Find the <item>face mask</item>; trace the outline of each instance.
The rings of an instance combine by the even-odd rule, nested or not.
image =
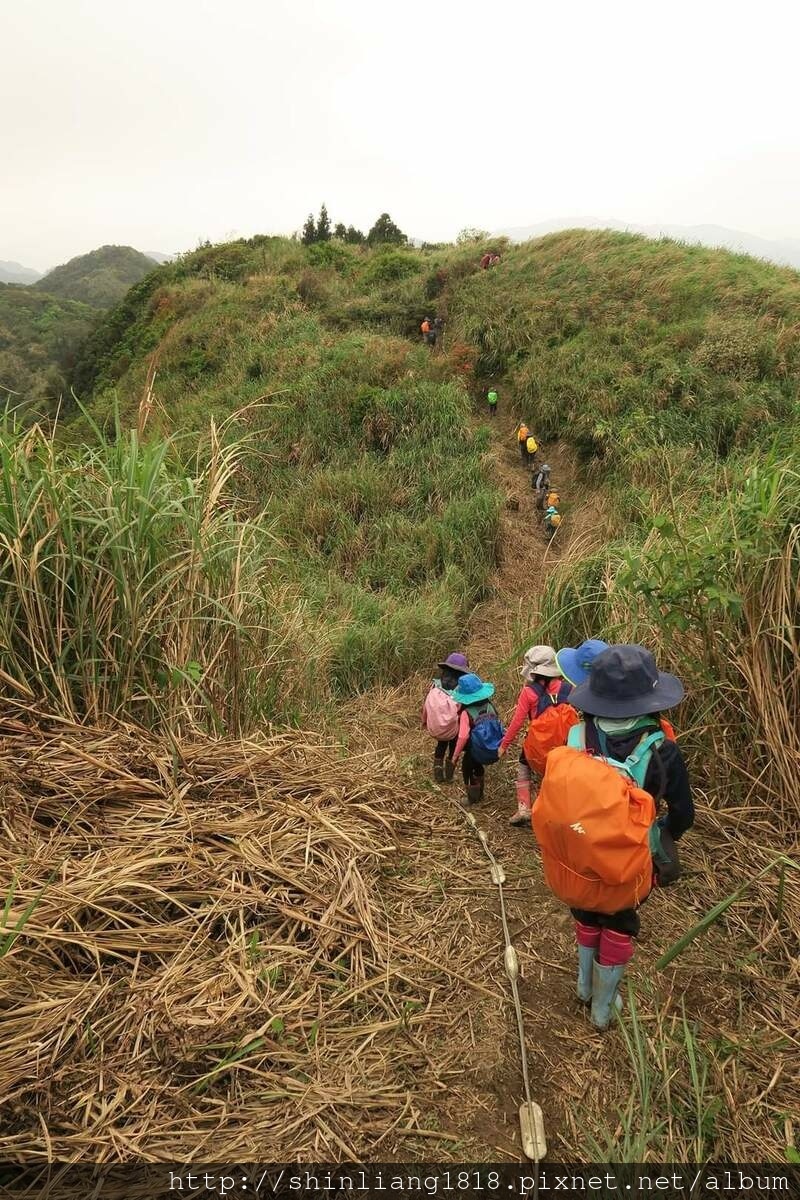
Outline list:
[[[646,723],[647,719],[640,716],[621,719],[599,718],[595,718],[596,725],[606,734],[612,736],[625,734],[633,731],[642,724]]]

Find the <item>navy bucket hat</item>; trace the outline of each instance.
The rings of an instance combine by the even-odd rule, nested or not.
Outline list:
[[[672,708],[682,700],[685,694],[682,682],[675,676],[658,670],[652,652],[638,645],[613,645],[596,657],[591,665],[587,681],[575,688],[570,695],[569,702],[579,711],[596,717],[625,718],[645,715]]]

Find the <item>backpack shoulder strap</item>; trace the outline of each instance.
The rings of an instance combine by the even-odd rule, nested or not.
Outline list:
[[[645,778],[653,752],[666,739],[663,731],[659,729],[642,738],[637,746],[622,765],[626,772],[640,788],[643,788]]]
[[[568,734],[566,745],[574,749],[581,750],[586,750],[586,727],[585,722],[581,721],[571,727]]]

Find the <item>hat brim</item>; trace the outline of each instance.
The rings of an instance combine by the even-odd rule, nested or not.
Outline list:
[[[550,678],[554,678],[559,677],[562,673],[557,664],[552,665],[542,664],[532,665],[528,664],[524,664],[520,672],[524,679],[529,679],[539,676]]]
[[[581,667],[578,657],[578,652],[576,648],[565,648],[558,651],[556,655],[556,662],[564,678],[575,687],[584,683],[589,678],[589,672]]]
[[[470,706],[489,698],[494,695],[495,691],[494,685],[490,683],[485,683],[482,688],[476,692],[468,694],[461,693],[459,689],[451,692],[451,697],[455,702],[466,706]]]
[[[458,675],[459,677],[469,673],[469,668],[463,668],[443,660],[437,664],[438,668],[442,670],[446,669]]]
[[[642,696],[618,700],[612,697],[599,696],[592,690],[591,677],[585,682],[575,687],[570,695],[570,704],[579,711],[592,716],[611,718],[623,718],[641,716],[666,710],[676,706],[684,698],[685,692],[683,685],[677,677],[665,672],[660,672],[656,686],[649,692]]]

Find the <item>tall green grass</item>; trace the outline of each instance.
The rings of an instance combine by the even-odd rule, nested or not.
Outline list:
[[[280,603],[275,574],[276,544],[267,524],[237,518],[223,501],[236,465],[237,447],[220,448],[190,475],[175,470],[170,441],[141,444],[133,430],[111,443],[73,453],[61,451],[37,429],[22,434],[7,425],[0,436],[0,670],[5,690],[17,700],[77,719],[130,719],[151,725],[189,721],[240,728],[258,707],[287,635],[285,622],[274,620]]]

